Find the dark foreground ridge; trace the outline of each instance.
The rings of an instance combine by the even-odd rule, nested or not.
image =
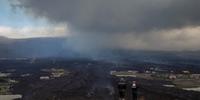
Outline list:
[[[137,70],[140,72],[145,69],[147,63],[138,63],[135,68],[132,63],[119,65],[116,68],[116,63],[104,62],[105,61],[83,60],[57,60],[57,61],[50,59],[42,59],[38,60],[13,60],[7,61],[5,60],[0,62],[1,65],[0,70],[3,73],[11,73],[11,75],[3,79],[10,79],[18,81],[12,85],[10,92],[13,94],[22,94],[22,100],[118,100],[117,97],[119,97],[119,92],[115,89],[117,88],[116,84],[118,84],[118,78],[110,75],[110,71],[115,70],[121,71],[132,70]],[[200,100],[200,93],[198,92],[182,90],[181,88],[164,87],[163,84],[172,84],[171,81],[159,80],[153,80],[135,77],[126,78],[126,80],[132,82],[133,80],[137,82],[137,99],[140,100]],[[159,66],[158,64],[155,66]]]

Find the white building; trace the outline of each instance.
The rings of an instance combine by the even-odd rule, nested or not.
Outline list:
[[[40,80],[49,80],[51,78],[48,76],[42,76],[41,75]]]

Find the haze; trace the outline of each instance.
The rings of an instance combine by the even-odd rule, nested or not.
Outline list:
[[[67,48],[73,48],[75,51],[88,52],[100,51],[102,49],[114,49],[137,50],[181,51],[191,51],[200,50],[199,39],[200,41],[200,15],[199,10],[200,0],[127,0],[78,0],[74,1],[70,0],[0,0],[0,36],[15,39],[37,38],[46,37],[46,38],[51,37],[59,39],[58,37],[67,38]]]

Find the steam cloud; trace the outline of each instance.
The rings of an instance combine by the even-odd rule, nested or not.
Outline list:
[[[50,22],[55,23],[67,23],[73,31],[74,38],[71,38],[72,45],[76,45],[75,48],[83,50],[90,52],[91,49],[97,50],[100,48],[121,48],[134,49],[157,50],[199,50],[200,48],[198,45],[200,38],[199,34],[200,30],[199,26],[200,24],[200,15],[199,11],[200,7],[200,0],[18,0],[19,4],[17,5],[24,9],[30,14],[36,17],[43,17],[48,18]]]

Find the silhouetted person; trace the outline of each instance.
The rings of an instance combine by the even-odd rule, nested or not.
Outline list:
[[[118,84],[119,96],[119,100],[125,100],[126,93],[127,85],[123,79],[122,78]]]
[[[132,83],[131,89],[132,87],[132,100],[137,100],[137,94],[138,96],[137,92],[137,88],[136,83],[134,80]]]

